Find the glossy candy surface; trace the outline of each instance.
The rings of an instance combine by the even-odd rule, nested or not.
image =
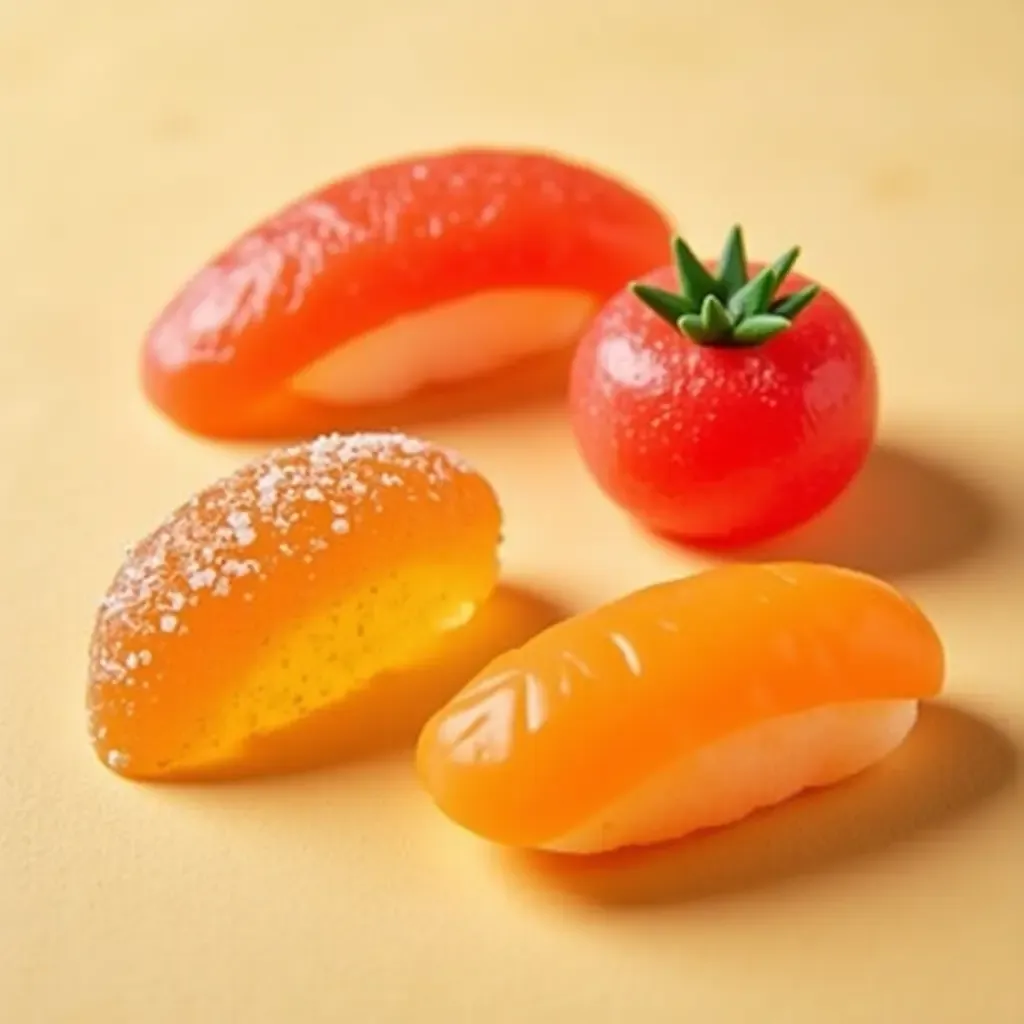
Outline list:
[[[811,786],[828,784],[863,769],[897,746],[915,722],[917,701],[939,692],[944,672],[943,648],[932,626],[916,607],[886,584],[849,570],[800,563],[728,566],[651,587],[551,627],[519,648],[498,657],[428,722],[420,737],[417,758],[421,780],[442,811],[463,827],[502,844],[586,853],[674,838],[703,827],[726,824]]]
[[[499,392],[512,367],[523,381],[544,373],[553,354],[566,373],[570,347],[600,304],[630,278],[658,264],[671,228],[653,203],[621,182],[575,162],[548,154],[494,149],[467,149],[417,156],[371,167],[326,185],[298,199],[241,236],[196,273],[158,316],[145,338],[141,379],[149,399],[181,427],[209,436],[286,436],[382,419],[392,424],[407,409],[432,407],[446,415],[464,393],[488,382]]]
[[[244,767],[247,742],[279,733],[310,714],[334,706],[387,671],[413,664],[486,601],[495,585],[501,514],[490,484],[451,451],[399,434],[332,435],[270,453],[201,492],[128,553],[98,612],[92,639],[88,699],[90,735],[99,757],[112,769],[132,778],[196,777],[231,763]]]
[[[746,260],[740,235],[733,286],[723,282],[726,260],[707,265],[719,275],[679,289],[680,270],[676,265],[660,267],[611,298],[585,332],[573,358],[570,391],[571,422],[579,451],[597,483],[612,500],[649,528],[685,542],[709,548],[733,548],[765,541],[800,525],[819,514],[844,491],[863,466],[875,439],[878,387],[874,357],[852,312],[831,292],[791,269],[797,249],[772,266]],[[721,337],[707,330],[700,313],[683,314],[685,308],[702,308],[701,291],[714,292],[706,312],[715,320],[744,305],[736,287],[751,284],[788,258],[786,272],[767,281],[760,299],[766,309],[785,311],[787,301],[799,304],[789,323],[769,311],[734,329],[723,323]],[[703,272],[700,263],[693,261],[691,277]]]

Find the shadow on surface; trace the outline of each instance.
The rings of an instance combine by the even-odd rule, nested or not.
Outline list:
[[[998,536],[1001,518],[992,499],[956,474],[954,470],[899,445],[880,443],[849,490],[818,518],[792,533],[741,552],[744,560],[792,560],[829,562],[883,577],[905,576],[943,568],[978,553]]]
[[[746,891],[838,867],[940,827],[948,827],[1011,783],[1017,772],[1018,754],[1011,741],[992,725],[968,713],[943,704],[922,705],[919,722],[903,746],[882,763],[844,784],[807,794],[727,828],[695,835],[679,842],[586,858],[521,852],[502,853],[503,864],[517,880],[566,893],[585,902],[612,907],[649,906],[694,901]]]
[[[203,772],[202,780],[228,781],[295,774],[378,757],[413,747],[426,720],[497,655],[520,644],[564,616],[553,603],[524,588],[501,584],[490,599],[469,623],[449,635],[431,659],[415,667],[374,681],[333,708],[317,712],[280,734],[250,742],[239,762]],[[187,777],[177,777],[170,782],[190,782]]]

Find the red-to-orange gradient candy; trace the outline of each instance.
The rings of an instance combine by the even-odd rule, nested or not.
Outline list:
[[[464,149],[407,158],[361,170],[301,197],[236,240],[193,276],[156,319],[145,338],[141,379],[149,399],[173,421],[192,432],[217,437],[292,436],[343,425],[398,421],[408,411],[449,413],[473,391],[498,396],[521,387],[524,393],[555,368],[567,377],[571,347],[600,305],[627,281],[661,263],[671,228],[664,214],[648,199],[607,174],[551,154],[495,149]]]
[[[497,843],[571,853],[592,853],[674,839],[700,829],[728,824],[807,789],[837,782],[859,772],[896,749],[916,721],[918,701],[938,694],[944,675],[944,650],[932,625],[918,608],[885,583],[849,570],[813,564],[731,565],[643,590],[558,624],[495,660],[429,720],[420,737],[417,758],[421,780],[443,813],[465,828]]]
[[[431,653],[447,632],[467,622],[491,593],[497,580],[501,513],[490,485],[451,451],[398,433],[327,436],[262,457],[193,497],[129,553],[101,604],[92,637],[88,691],[89,733],[98,755],[112,770],[134,779],[201,778],[229,769],[243,771],[250,746],[275,735]]]

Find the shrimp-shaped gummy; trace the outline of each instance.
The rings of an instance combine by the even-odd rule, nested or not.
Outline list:
[[[938,635],[921,611],[889,585],[850,570],[812,564],[722,566],[682,580],[658,584],[551,627],[519,648],[498,657],[430,719],[420,737],[417,759],[422,782],[441,810],[458,824],[497,843],[566,852],[589,853],[674,839],[700,829],[725,825],[806,790],[834,783],[860,772],[897,748],[915,723],[919,701],[940,692],[945,659]]]
[[[243,772],[252,742],[281,734],[306,717],[335,706],[380,678],[432,653],[445,633],[468,620],[496,585],[501,517],[496,495],[488,483],[451,451],[398,433],[323,436],[311,442],[274,451],[197,494],[129,552],[99,608],[92,639],[88,693],[89,734],[100,758],[114,771],[140,780],[167,777],[202,778],[231,764]]]

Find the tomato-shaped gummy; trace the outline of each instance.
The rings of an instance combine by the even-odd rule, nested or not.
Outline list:
[[[828,289],[791,270],[799,250],[793,248],[772,264],[748,263],[738,227],[731,234],[718,264],[701,264],[683,240],[675,240],[675,261],[624,288],[607,303],[584,334],[575,354],[570,383],[571,422],[580,453],[600,487],[620,506],[655,531],[699,546],[723,547],[753,544],[795,528],[819,514],[847,488],[864,464],[874,442],[878,405],[876,363],[864,334],[850,310]]]

